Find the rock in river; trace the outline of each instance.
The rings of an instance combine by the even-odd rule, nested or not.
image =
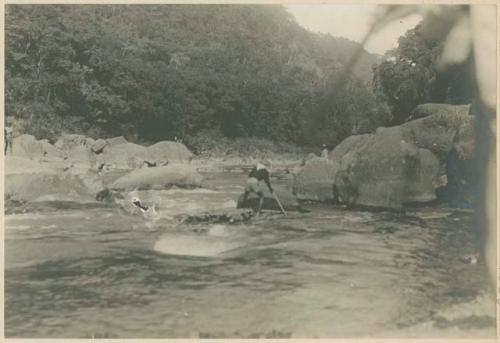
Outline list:
[[[14,157],[7,157],[5,163],[5,196],[7,201],[7,205],[18,203],[42,201],[45,202],[66,202],[85,203],[96,202],[97,193],[103,190],[104,186],[96,176],[95,177],[87,173],[80,175],[53,169],[46,164],[26,159]]]
[[[54,145],[61,153],[65,158],[76,166],[83,167],[87,167],[91,165],[92,158],[92,154],[91,147],[94,143],[93,139],[82,135],[74,134],[63,134],[57,141]]]
[[[294,174],[293,187],[293,192],[299,199],[304,200],[326,201],[330,201],[334,199],[333,185],[338,167],[335,163],[326,158],[314,157],[307,160],[304,165]]]
[[[194,155],[187,148],[184,144],[176,142],[170,141],[162,141],[148,147],[147,148],[149,153],[155,161],[167,161],[171,162],[178,161],[188,161],[192,159]]]
[[[426,104],[421,104],[416,107],[410,115],[411,120],[426,117],[432,115],[460,115],[458,116],[467,115],[471,109],[471,105],[455,105],[435,103],[424,103]]]
[[[102,159],[104,163],[118,169],[133,169],[141,166],[144,161],[153,159],[146,147],[133,143],[125,142],[127,143],[113,144],[108,144],[104,149],[102,153]]]
[[[165,166],[146,168],[134,170],[118,179],[110,185],[109,189],[130,191],[135,189],[139,190],[150,189],[163,189],[175,186],[185,188],[191,188],[200,187],[203,178],[194,168],[189,165],[183,164],[170,164]]]
[[[434,185],[439,175],[439,161],[433,153],[426,149],[420,149],[406,140],[399,126],[384,130],[383,134],[371,135],[365,135],[363,143],[358,145],[355,150],[348,153],[341,158],[339,169],[335,176],[335,182],[336,194],[341,202],[353,205],[358,205],[400,209],[404,203],[428,201],[434,200],[436,196]]]
[[[187,216],[182,218],[182,222],[186,224],[211,223],[227,223],[232,224],[249,221],[253,216],[253,211],[249,210],[237,209],[228,210],[221,212],[212,212],[196,214]]]
[[[441,104],[426,104],[416,108],[415,113],[418,118],[398,126],[377,129],[376,133],[351,136],[342,141],[327,157],[332,163],[311,159],[297,172],[293,186],[294,191],[301,199],[320,200],[328,200],[330,196],[330,179],[332,179],[333,199],[347,204],[399,209],[407,203],[432,201],[436,199],[436,189],[443,186],[443,180],[453,180],[449,193],[456,197],[463,188],[467,192],[471,187],[458,187],[457,184],[468,183],[473,177],[466,175],[451,175],[450,162],[456,155],[460,165],[468,165],[473,161],[474,141],[473,132],[474,116],[470,115],[470,106],[457,106]]]
[[[33,159],[38,161],[41,160],[61,160],[62,156],[60,151],[46,140],[36,140],[35,137],[27,134],[23,134],[13,139],[13,155],[17,157]]]

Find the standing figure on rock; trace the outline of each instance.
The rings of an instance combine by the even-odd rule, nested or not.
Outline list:
[[[260,214],[261,210],[264,200],[264,192],[263,188],[262,181],[266,184],[270,192],[274,195],[274,191],[271,185],[270,180],[270,174],[268,168],[270,164],[267,160],[263,164],[257,163],[251,171],[250,171],[244,193],[244,203],[250,193],[256,193],[259,197],[259,205],[257,210],[257,214]]]
[[[7,151],[9,150],[10,151],[10,155],[12,155],[12,151],[13,149],[12,145],[13,141],[13,128],[10,120],[6,120],[6,121],[4,129],[4,143],[5,145],[4,150],[4,154],[7,155]]]
[[[323,144],[322,146],[321,157],[324,158],[328,158],[328,150],[326,144]]]

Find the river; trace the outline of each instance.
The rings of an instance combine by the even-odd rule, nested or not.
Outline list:
[[[172,190],[141,192],[140,197],[158,199],[161,219],[154,222],[108,207],[86,208],[45,208],[27,213],[8,214],[5,218],[5,333],[6,337],[149,338],[215,338],[414,337],[493,337],[495,333],[495,302],[487,283],[486,268],[481,259],[475,265],[463,260],[463,256],[475,252],[472,212],[445,208],[422,208],[409,210],[405,214],[348,210],[330,205],[306,204],[310,213],[292,213],[287,217],[272,212],[244,224],[180,224],[175,216],[233,208],[244,183],[244,174],[207,174],[207,188],[191,190]]]

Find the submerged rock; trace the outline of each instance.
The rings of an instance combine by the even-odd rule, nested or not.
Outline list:
[[[274,186],[275,193],[276,193],[283,207],[287,211],[303,211],[296,197],[289,191],[283,188],[278,186]],[[244,202],[244,193],[238,198],[237,208],[245,208],[258,209],[259,199],[258,195],[254,193],[250,193]],[[275,199],[269,191],[266,188],[264,191],[264,200],[262,208],[264,210],[273,210],[280,211],[279,205],[277,203]]]
[[[183,164],[170,164],[165,166],[146,168],[134,170],[118,179],[110,185],[110,189],[119,190],[128,190],[161,189],[170,188],[171,186],[175,186],[185,188],[191,188],[200,187],[203,177],[191,166]]]
[[[186,224],[211,223],[215,224],[222,223],[227,223],[232,224],[244,222],[249,221],[254,215],[253,211],[249,210],[237,209],[220,212],[211,212],[192,215],[187,216],[182,218],[181,221]]]

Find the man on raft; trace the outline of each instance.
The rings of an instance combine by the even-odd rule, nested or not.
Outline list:
[[[260,214],[264,200],[264,191],[262,181],[266,184],[270,192],[277,201],[278,201],[275,194],[270,182],[270,174],[268,169],[271,164],[267,161],[261,163],[257,163],[249,173],[247,183],[244,192],[244,198],[243,202],[247,201],[247,198],[250,193],[254,193],[258,195],[259,199],[259,205],[257,210],[257,214]],[[284,210],[281,211],[285,214]]]

